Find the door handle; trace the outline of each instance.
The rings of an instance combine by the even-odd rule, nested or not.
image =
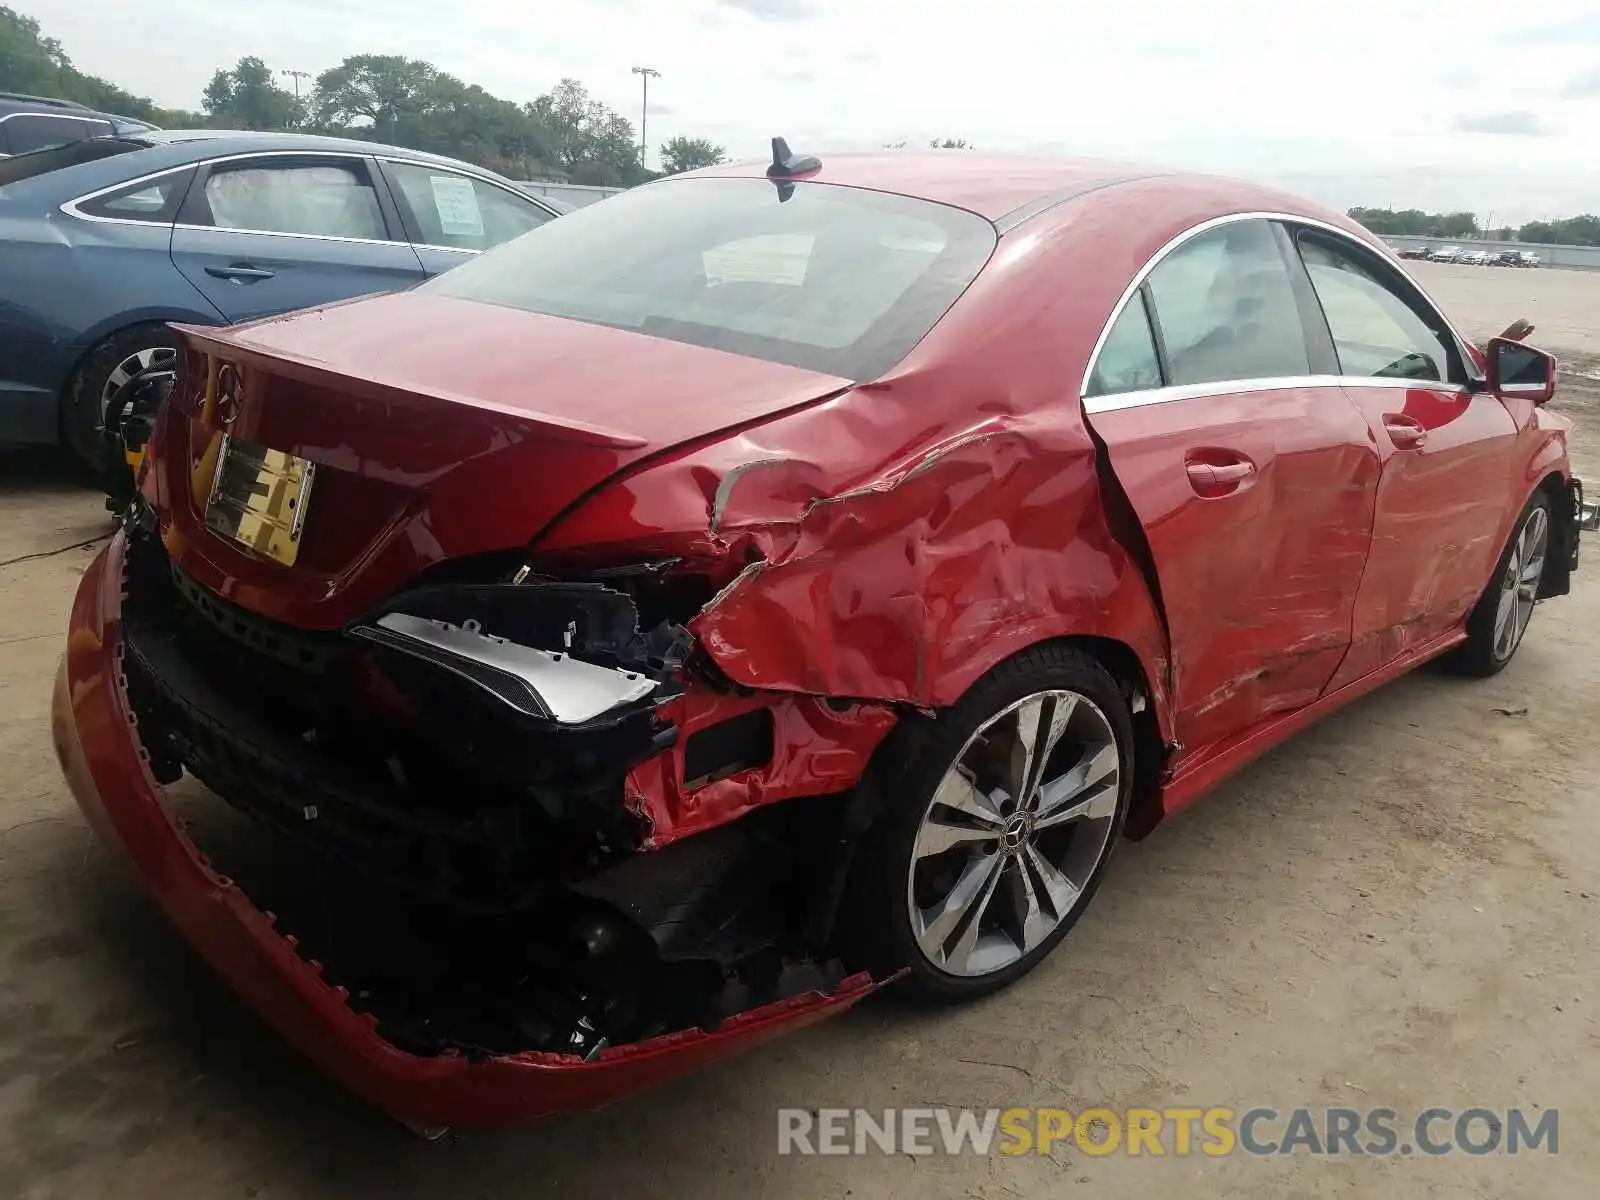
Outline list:
[[[1413,418],[1401,413],[1388,413],[1383,416],[1384,427],[1396,449],[1415,449],[1420,447],[1426,442],[1427,430]]]
[[[1254,464],[1247,460],[1239,459],[1222,462],[1209,462],[1197,459],[1186,460],[1185,467],[1192,489],[1199,495],[1206,498],[1213,498],[1232,494],[1240,490],[1255,474]]]
[[[235,264],[228,266],[205,266],[206,273],[216,278],[229,280],[242,283],[256,282],[275,277],[275,271],[256,268],[246,264]]]

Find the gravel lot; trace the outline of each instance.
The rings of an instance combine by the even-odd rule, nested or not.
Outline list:
[[[1125,845],[1097,902],[1062,950],[1019,986],[982,1005],[928,1015],[885,998],[725,1066],[599,1113],[433,1144],[419,1142],[329,1085],[248,1014],[169,930],[88,834],[58,775],[47,726],[48,697],[72,590],[92,551],[66,548],[105,533],[102,503],[46,461],[0,463],[0,560],[48,554],[0,567],[0,1135],[0,1196],[102,1198],[529,1196],[1011,1197],[1067,1194],[1590,1198],[1600,1172],[1600,988],[1600,856],[1591,694],[1600,666],[1590,627],[1600,616],[1599,548],[1570,598],[1542,607],[1513,667],[1481,684],[1425,671],[1381,690],[1277,751],[1143,843]],[[1091,1157],[1063,1145],[1049,1158],[777,1158],[778,1106],[940,1106],[1275,1106],[1560,1108],[1560,1153],[1422,1158]],[[1579,466],[1600,477],[1600,274],[1417,264],[1423,282],[1476,336],[1524,315],[1576,373],[1559,403],[1580,419]]]

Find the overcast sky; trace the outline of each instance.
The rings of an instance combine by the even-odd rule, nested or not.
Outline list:
[[[649,142],[678,134],[710,137],[738,156],[760,154],[774,132],[807,150],[875,148],[885,142],[957,135],[984,149],[1111,156],[1246,175],[1276,182],[1335,205],[1471,208],[1497,223],[1600,210],[1600,9],[1595,0],[1534,0],[1522,7],[1483,0],[1352,0],[1315,4],[1130,0],[1095,5],[1042,0],[388,0],[8,0],[41,20],[80,67],[169,106],[196,108],[212,71],[246,54],[314,74],[349,55],[371,52],[419,57],[507,99],[527,100],[569,75],[637,123],[639,114],[638,63],[653,66]]]

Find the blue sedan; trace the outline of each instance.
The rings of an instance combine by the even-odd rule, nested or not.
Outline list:
[[[144,132],[82,141],[0,160],[0,447],[64,441],[91,467],[104,465],[103,427],[109,398],[138,373],[175,362],[177,342],[166,323],[228,324],[375,292],[403,289],[555,217],[558,211],[501,177],[463,162],[390,146],[316,136],[193,130]]]

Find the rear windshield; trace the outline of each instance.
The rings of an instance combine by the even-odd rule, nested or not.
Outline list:
[[[113,137],[95,137],[9,157],[0,157],[0,187],[64,168],[147,148],[146,144]]]
[[[780,187],[761,179],[692,179],[647,185],[564,215],[423,285],[436,293],[631,330],[859,380],[881,376],[926,334],[983,267],[996,243],[991,223],[967,211],[916,199],[812,182]]]

